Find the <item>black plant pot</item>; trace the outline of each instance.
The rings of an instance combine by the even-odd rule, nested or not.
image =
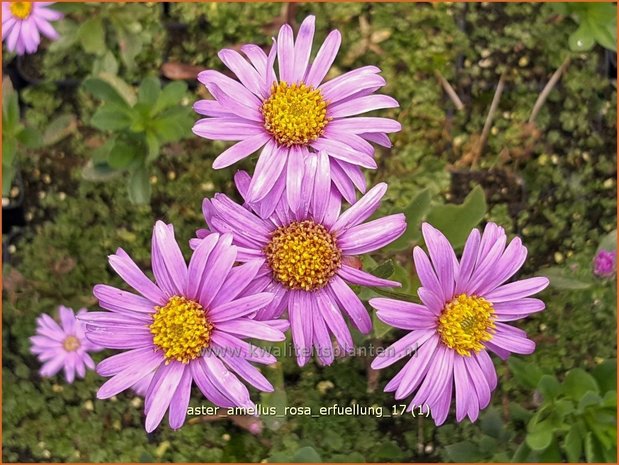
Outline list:
[[[21,175],[17,172],[13,181],[12,190],[18,188],[18,193],[12,197],[4,198],[3,196],[2,219],[2,233],[7,234],[17,227],[22,227],[26,225],[24,203],[24,187]]]

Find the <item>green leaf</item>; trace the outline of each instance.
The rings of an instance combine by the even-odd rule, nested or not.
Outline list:
[[[612,251],[616,250],[617,238],[617,230],[615,229],[603,237],[597,249],[598,253],[601,249],[606,250]]]
[[[476,444],[470,441],[463,441],[445,446],[446,453],[450,460],[454,462],[479,462],[484,459]]]
[[[164,110],[175,105],[180,105],[187,91],[187,84],[183,81],[175,81],[165,86],[159,95],[153,112],[156,114],[163,110]]]
[[[95,15],[81,24],[77,32],[80,43],[85,52],[92,54],[99,55],[103,54],[106,50],[105,33],[102,17],[98,15]]]
[[[385,250],[397,251],[407,249],[415,242],[419,241],[421,237],[421,232],[420,225],[422,220],[425,216],[429,209],[431,200],[431,191],[427,188],[419,192],[402,212],[406,216],[407,228],[403,234],[398,239],[387,246]]]
[[[318,463],[323,461],[320,456],[313,447],[308,447],[301,448],[296,452],[292,458],[291,462],[296,463]]]
[[[381,321],[377,316],[376,312],[372,312],[373,330],[373,334],[375,338],[380,339],[390,332],[394,328],[389,325]]]
[[[575,52],[582,52],[591,50],[595,44],[593,32],[587,22],[582,22],[576,31],[571,34],[568,39],[568,44],[571,50]]]
[[[18,142],[26,147],[35,149],[41,147],[43,144],[43,140],[40,132],[35,129],[31,127],[25,127],[15,136]]]
[[[617,10],[616,5],[609,3],[592,3],[588,5],[586,20],[589,25],[596,42],[602,46],[612,51],[617,51]]]
[[[565,269],[558,267],[549,267],[540,271],[540,275],[547,277],[550,281],[550,285],[558,289],[571,290],[581,290],[591,288],[592,283],[583,281],[572,277],[568,276]]]
[[[2,141],[2,166],[12,166],[15,161],[17,150],[17,141],[15,137],[3,134]]]
[[[591,391],[595,393],[599,393],[599,388],[594,378],[581,368],[574,368],[568,372],[564,381],[565,393],[578,402],[586,392]]]
[[[143,47],[143,39],[137,34],[133,34],[126,30],[123,24],[119,24],[118,22],[114,22],[121,58],[128,70],[131,71],[135,68],[135,57],[139,54]]]
[[[552,441],[554,436],[552,426],[547,422],[542,422],[538,424],[540,428],[528,433],[526,437],[526,443],[532,450],[537,451],[542,451],[546,449],[550,445]]]
[[[431,209],[427,216],[426,221],[439,230],[445,235],[455,249],[463,245],[471,231],[482,219],[487,209],[486,201],[484,192],[481,186],[476,186],[469,194],[461,205],[440,205]]]
[[[128,188],[129,198],[132,203],[140,205],[141,204],[147,204],[150,202],[151,192],[151,188],[148,171],[146,166],[143,165],[136,169],[132,172],[128,180]]]
[[[108,162],[110,167],[116,169],[127,169],[133,162],[139,158],[134,145],[130,145],[122,141],[116,141],[109,154]]]
[[[601,462],[603,461],[603,449],[601,445],[598,440],[594,437],[593,432],[589,431],[586,435],[584,445],[586,461],[590,463]]]
[[[145,104],[148,108],[154,106],[158,99],[161,91],[161,84],[158,78],[152,77],[146,77],[141,83],[138,93],[138,102]]]
[[[148,130],[145,134],[147,147],[148,147],[147,162],[154,161],[159,156],[160,152],[160,145],[158,140],[155,134]]]
[[[594,368],[591,373],[597,382],[600,388],[600,392],[615,391],[617,390],[617,359],[612,358],[604,361]]]
[[[125,129],[129,127],[131,123],[129,115],[120,108],[114,105],[107,104],[99,108],[92,117],[90,124],[95,128],[106,131],[113,131]]]
[[[542,395],[545,401],[549,401],[553,399],[559,395],[561,391],[561,386],[559,382],[555,376],[549,375],[543,375],[538,383],[537,388]]]
[[[572,425],[563,442],[563,446],[565,450],[568,460],[568,462],[579,462],[582,454],[582,445],[583,439],[580,434],[578,426],[574,424]]]
[[[12,134],[19,121],[19,108],[18,95],[14,90],[11,81],[9,77],[4,77],[2,85],[2,92],[3,100],[2,104],[3,108],[3,134],[9,132]]]
[[[84,81],[83,85],[84,89],[91,93],[92,95],[105,103],[113,103],[121,107],[130,107],[129,103],[123,95],[113,86],[108,82],[102,79],[96,78],[89,78]]]
[[[68,136],[76,130],[77,126],[76,118],[70,114],[64,114],[53,119],[46,128],[43,134],[43,145],[47,146],[55,144],[59,142],[63,139]]]
[[[494,438],[500,438],[504,430],[503,423],[501,416],[498,410],[494,407],[490,407],[483,415],[480,422],[480,428],[485,434]]]
[[[525,387],[532,389],[536,388],[540,380],[544,374],[540,368],[532,363],[522,361],[521,359],[514,357],[510,357],[508,360],[508,365],[516,380]]]
[[[578,403],[578,409],[583,412],[587,407],[601,405],[602,399],[596,392],[588,391],[581,397]]]
[[[12,183],[15,172],[14,166],[11,164],[5,164],[5,161],[3,157],[2,170],[2,187],[3,185],[2,193],[3,197],[8,197],[10,193],[12,187]],[[3,154],[4,157],[4,151]]]

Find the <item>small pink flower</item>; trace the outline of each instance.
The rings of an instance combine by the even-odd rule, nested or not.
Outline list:
[[[6,44],[8,51],[16,53],[19,55],[35,53],[39,46],[42,34],[51,40],[55,40],[59,37],[57,32],[52,26],[50,21],[60,20],[63,16],[61,13],[48,8],[55,2],[2,2],[2,39]]]

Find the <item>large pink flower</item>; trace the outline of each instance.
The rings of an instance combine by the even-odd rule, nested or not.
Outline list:
[[[259,150],[260,154],[248,193],[248,199],[253,202],[263,199],[267,194],[281,183],[287,184],[286,194],[291,207],[294,211],[302,200],[299,180],[303,178],[305,157],[312,151],[325,151],[330,157],[332,181],[346,200],[353,204],[356,198],[356,189],[365,192],[365,179],[361,168],[376,168],[372,142],[388,147],[392,144],[386,134],[400,130],[401,126],[397,121],[385,118],[355,116],[377,109],[397,107],[398,102],[389,96],[373,94],[386,83],[375,66],[367,66],[348,72],[326,82],[323,81],[335,59],[341,42],[341,35],[336,29],[329,34],[310,65],[315,17],[310,15],[302,22],[295,42],[292,29],[288,24],[283,26],[268,56],[256,45],[246,45],[241,48],[248,60],[232,49],[220,50],[219,57],[238,78],[239,82],[213,70],[204,71],[197,76],[213,96],[215,100],[200,100],[194,106],[195,111],[207,117],[194,124],[193,132],[202,137],[215,140],[240,141],[220,154],[212,165],[217,169],[227,167]],[[278,62],[278,74],[273,70],[276,57]]]

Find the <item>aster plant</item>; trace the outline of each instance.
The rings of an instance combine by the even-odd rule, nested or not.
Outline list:
[[[51,40],[57,40],[59,35],[50,22],[60,20],[63,16],[61,13],[49,8],[55,2],[28,2],[19,1],[15,2],[2,2],[2,39],[6,46],[8,51],[20,55],[36,53],[41,40],[41,34]]]
[[[37,319],[36,335],[30,337],[31,345],[31,352],[36,355],[42,366],[39,373],[43,377],[52,377],[62,370],[67,383],[72,384],[76,377],[84,378],[87,370],[95,369],[95,364],[89,353],[101,350],[101,348],[85,338],[83,325],[77,318],[72,309],[61,305],[58,309],[58,313],[60,320],[60,326],[49,314],[41,314]],[[79,309],[78,317],[83,315],[88,311],[85,309]]]
[[[377,317],[386,324],[411,332],[387,349],[372,362],[372,369],[382,369],[413,353],[414,354],[384,389],[388,392],[395,392],[395,399],[404,399],[415,393],[408,407],[408,411],[416,409],[429,410],[436,424],[440,425],[446,420],[455,390],[456,421],[460,421],[467,416],[473,421],[477,419],[480,411],[489,405],[491,394],[497,384],[497,376],[489,352],[493,352],[504,360],[511,354],[531,354],[535,348],[535,343],[527,337],[524,331],[508,323],[545,309],[544,302],[531,296],[546,288],[550,281],[544,277],[535,277],[506,283],[524,264],[528,251],[517,236],[507,245],[505,230],[493,223],[488,223],[482,235],[476,228],[469,235],[459,262],[447,238],[431,225],[424,223],[422,229],[429,256],[418,246],[413,251],[415,267],[421,283],[418,293],[421,304],[386,298],[370,298],[370,303],[377,311]]]
[[[351,335],[342,314],[347,314],[354,326],[363,333],[368,333],[372,326],[370,317],[362,302],[348,285],[399,287],[399,282],[381,279],[350,265],[351,260],[360,255],[378,250],[396,239],[404,232],[406,226],[404,214],[395,214],[366,221],[378,208],[387,189],[386,183],[380,183],[367,192],[359,201],[341,213],[341,197],[331,184],[329,156],[324,152],[306,156],[299,199],[300,207],[293,211],[286,200],[273,190],[263,201],[240,206],[221,193],[203,201],[203,212],[209,229],[200,231],[191,244],[196,248],[214,232],[233,234],[233,243],[239,246],[239,260],[259,260],[263,263],[255,283],[258,288],[273,293],[274,297],[258,314],[259,318],[269,320],[279,318],[287,310],[298,363],[301,367],[307,363],[314,347],[320,363],[328,365],[334,361],[331,334],[335,337],[342,351],[350,351],[353,346]],[[253,179],[246,172],[238,172],[235,178],[237,188],[246,201]],[[275,209],[269,216],[263,212]]]
[[[194,106],[196,112],[206,117],[194,124],[193,133],[209,140],[238,141],[218,156],[212,165],[216,169],[225,168],[260,150],[259,156],[247,194],[248,201],[261,201],[272,191],[285,194],[291,209],[297,210],[300,200],[300,180],[303,176],[305,159],[310,153],[323,151],[329,155],[332,182],[350,204],[356,200],[356,189],[365,193],[366,186],[362,168],[376,169],[372,142],[387,147],[392,146],[387,134],[401,130],[401,125],[395,120],[379,117],[361,117],[357,116],[373,110],[398,107],[397,101],[388,96],[374,93],[386,83],[375,66],[367,66],[345,73],[323,83],[340,48],[341,34],[336,29],[329,34],[310,64],[316,17],[308,16],[300,26],[296,41],[290,25],[283,25],[268,55],[256,45],[244,45],[241,49],[246,58],[232,49],[220,50],[219,57],[239,80],[232,79],[215,70],[205,70],[197,77],[215,99],[198,101]],[[277,59],[278,72],[273,68]]]
[[[176,430],[183,425],[189,403],[192,383],[196,384],[208,400],[221,407],[253,407],[249,392],[241,379],[262,391],[272,391],[272,386],[252,363],[272,364],[276,361],[273,356],[245,341],[250,338],[272,341],[282,341],[286,337],[276,326],[253,318],[254,314],[273,300],[273,294],[266,292],[254,292],[251,283],[260,272],[261,262],[256,261],[235,267],[238,251],[229,234],[212,234],[198,245],[187,265],[174,236],[173,227],[158,221],[154,228],[152,242],[152,266],[155,282],[151,281],[122,249],[109,257],[110,265],[139,295],[102,284],[95,286],[93,292],[104,312],[91,312],[80,317],[85,321],[89,340],[106,348],[123,350],[97,364],[97,373],[110,379],[102,385],[97,394],[99,399],[107,399],[131,387],[140,392],[144,392],[145,378],[152,377],[145,394],[146,431],[151,432],[157,427],[169,408],[169,425]]]

